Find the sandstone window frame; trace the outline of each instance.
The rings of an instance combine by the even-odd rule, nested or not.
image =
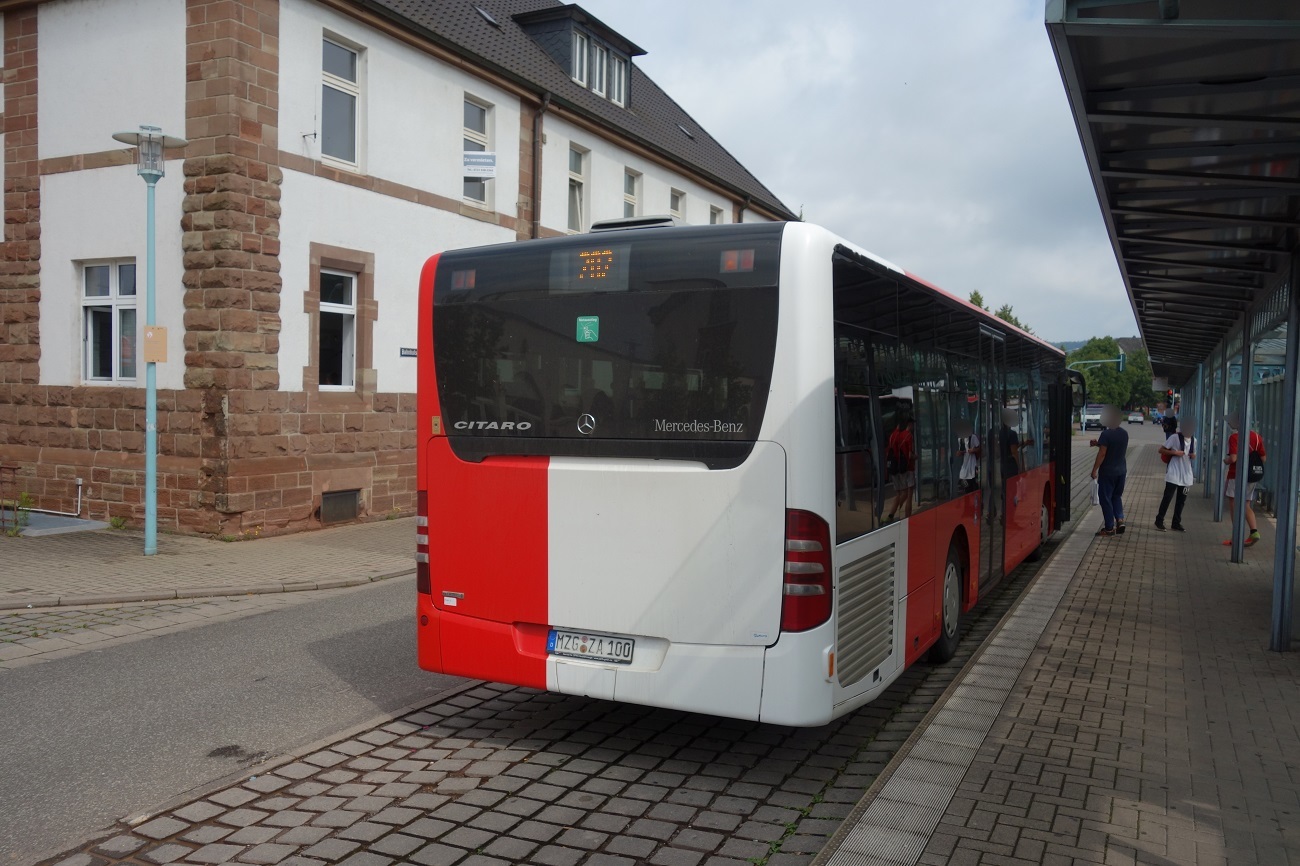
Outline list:
[[[76,261],[78,293],[80,307],[81,347],[80,379],[86,385],[137,384],[140,377],[140,329],[142,325],[139,305],[138,268],[134,256]],[[96,358],[107,359],[108,374],[94,374]],[[129,267],[131,288],[126,291],[124,275]],[[91,289],[92,271],[97,285],[102,285],[102,291]],[[104,327],[107,327],[107,347],[102,345]],[[102,283],[98,276],[102,272]]]
[[[304,294],[304,310],[309,320],[307,355],[303,369],[303,390],[330,399],[343,400],[375,394],[377,387],[377,374],[374,364],[374,325],[379,313],[374,284],[375,258],[374,253],[312,242],[309,246],[309,264],[308,285]],[[353,308],[354,312],[352,340],[354,359],[352,384],[321,385],[319,367],[322,306],[327,314],[334,310],[328,302],[322,305],[321,278],[323,272],[353,275]]]

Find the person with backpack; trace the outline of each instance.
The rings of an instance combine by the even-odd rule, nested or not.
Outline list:
[[[1161,423],[1167,439],[1159,450],[1162,460],[1167,464],[1165,488],[1155,521],[1155,528],[1160,531],[1166,531],[1164,519],[1170,503],[1174,500],[1174,509],[1171,528],[1177,532],[1186,532],[1182,522],[1182,516],[1188,493],[1195,480],[1191,462],[1195,455],[1195,441],[1178,431],[1178,418],[1168,414]]]
[[[1245,546],[1250,546],[1260,541],[1260,534],[1257,527],[1256,517],[1252,506],[1256,483],[1263,478],[1264,466],[1267,456],[1262,438],[1256,431],[1249,431],[1245,503],[1245,518],[1249,533],[1245,541]],[[1236,510],[1235,505],[1236,483],[1239,449],[1239,428],[1241,424],[1240,416],[1234,412],[1226,418],[1228,425],[1233,431],[1229,437],[1224,462],[1228,467],[1225,489],[1229,510],[1235,520]],[[1230,546],[1232,542],[1231,538],[1222,542],[1226,546]]]
[[[915,470],[915,447],[911,415],[904,412],[900,417],[896,428],[890,435],[886,448],[887,470],[892,479],[896,493],[886,522],[893,522],[900,508],[905,508],[905,516],[911,517],[913,493],[916,485]]]

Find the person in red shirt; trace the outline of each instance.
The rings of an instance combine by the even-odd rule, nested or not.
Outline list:
[[[900,417],[897,428],[890,434],[886,450],[889,466],[897,466],[897,471],[891,470],[894,487],[896,492],[887,522],[894,521],[899,510],[905,507],[905,516],[910,517],[912,513],[913,492],[916,485],[915,469],[916,465],[915,444],[911,416],[905,413]]]
[[[1224,462],[1228,467],[1225,489],[1225,494],[1228,499],[1228,507],[1235,521],[1235,497],[1237,486],[1235,482],[1238,464],[1240,415],[1233,413],[1227,417],[1227,422],[1232,431],[1228,441]],[[1252,505],[1255,489],[1255,483],[1248,480],[1246,485],[1245,504],[1245,519],[1250,532],[1244,543],[1248,546],[1256,543],[1261,539]],[[1250,431],[1248,438],[1248,453],[1257,452],[1264,461],[1267,455],[1262,437],[1256,431]],[[1231,539],[1224,541],[1224,545],[1231,545]]]

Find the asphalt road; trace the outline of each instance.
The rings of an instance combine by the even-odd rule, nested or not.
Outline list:
[[[412,577],[395,579],[307,603],[17,669],[0,677],[0,862],[29,863],[60,852],[122,819],[254,765],[260,756],[281,754],[376,716],[428,698],[460,681],[420,671],[415,663]]]

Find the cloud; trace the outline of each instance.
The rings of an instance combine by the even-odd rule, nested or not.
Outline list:
[[[649,52],[635,61],[793,210],[957,294],[980,290],[991,307],[1007,303],[1042,336],[1056,341],[1137,332],[1098,207],[1043,21],[1042,3],[1017,0],[891,4],[870,0],[790,4],[773,0],[664,0],[653,3],[587,0],[583,6]]]

